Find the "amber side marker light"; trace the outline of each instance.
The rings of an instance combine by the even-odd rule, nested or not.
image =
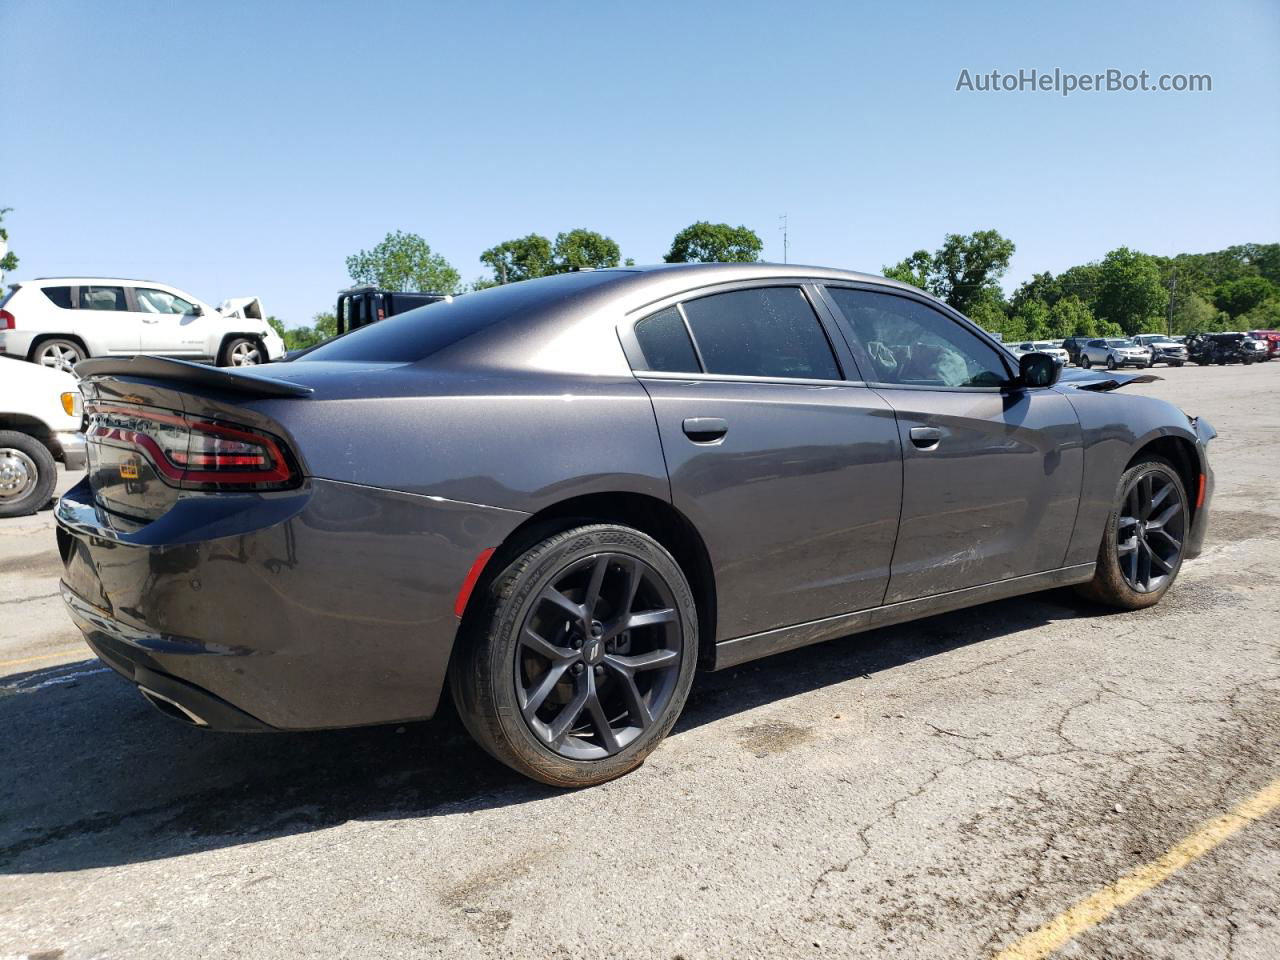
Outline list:
[[[81,395],[77,392],[65,392],[60,395],[61,405],[67,415],[72,416],[79,416],[82,411]]]

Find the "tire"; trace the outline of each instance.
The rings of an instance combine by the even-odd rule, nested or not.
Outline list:
[[[1174,466],[1166,459],[1154,455],[1146,457],[1125,471],[1117,487],[1116,503],[1108,517],[1099,551],[1094,579],[1076,588],[1078,592],[1089,599],[1108,606],[1129,610],[1141,609],[1157,604],[1176,579],[1183,559],[1182,545],[1186,541],[1191,519],[1186,490]],[[1143,517],[1143,481],[1150,479],[1146,501],[1158,496],[1155,506]],[[1124,545],[1133,544],[1133,550],[1121,552],[1122,532],[1133,531],[1134,537],[1124,537]],[[1121,511],[1137,508],[1138,516],[1131,518]],[[1141,584],[1144,567],[1149,579],[1146,585]],[[1132,500],[1130,492],[1136,489],[1138,493]],[[1155,558],[1143,561],[1144,550],[1147,556]],[[1124,522],[1130,519],[1143,521],[1139,523]]]
[[[1082,356],[1079,364],[1082,368],[1087,370],[1091,368],[1092,362],[1090,358],[1086,355]]]
[[[691,590],[678,564],[656,540],[634,529],[609,523],[578,527],[543,540],[509,563],[494,579],[478,610],[468,612],[469,634],[461,637],[450,666],[449,683],[463,723],[480,746],[502,763],[535,780],[557,787],[578,788],[604,783],[637,768],[668,733],[684,706],[693,679],[698,649],[697,616]],[[624,617],[613,613],[634,577],[639,584],[626,618],[648,615],[652,621],[615,634]],[[551,594],[578,607],[572,615]],[[597,602],[586,605],[595,582]],[[645,659],[666,666],[637,666]],[[615,729],[612,715],[628,726]]]
[[[85,348],[78,342],[69,338],[55,337],[39,341],[31,350],[28,359],[40,365],[69,372],[73,370],[75,365],[88,357]]]
[[[0,517],[15,517],[33,514],[50,501],[56,481],[57,469],[53,456],[45,445],[28,434],[15,431],[0,431]]]
[[[1117,365],[1114,356],[1108,355],[1106,362],[1106,368],[1111,371],[1115,370]]]
[[[256,365],[266,362],[265,351],[263,347],[256,339],[248,337],[235,337],[226,341],[223,345],[218,358],[218,366],[249,366]]]

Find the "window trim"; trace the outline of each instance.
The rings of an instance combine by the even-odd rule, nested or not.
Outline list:
[[[991,347],[1004,365],[1007,379],[1004,384],[997,386],[957,386],[897,383],[874,380],[866,381],[867,385],[879,390],[886,389],[938,392],[1005,394],[1031,389],[1049,389],[1015,387],[1016,367],[1011,363],[1012,355],[1008,348],[954,309],[925,295],[887,285],[854,281],[829,280],[819,283],[819,291],[834,317],[838,318],[837,328],[848,344],[850,350],[858,361],[867,360],[865,349],[856,337],[851,337],[854,327],[828,292],[828,288],[847,289],[893,296],[916,303],[931,310],[975,336],[979,341]]]
[[[860,378],[860,371],[842,335],[836,335],[834,319],[817,293],[820,282],[812,277],[796,276],[783,276],[712,284],[693,288],[655,300],[627,312],[617,331],[625,355],[635,377],[690,382],[696,381],[829,386],[836,385],[865,385]],[[762,287],[786,287],[799,289],[811,309],[830,350],[836,366],[838,379],[822,379],[709,373],[683,307],[685,303],[711,296]],[[650,371],[635,334],[636,323],[672,307],[678,310],[701,368],[699,372]]]

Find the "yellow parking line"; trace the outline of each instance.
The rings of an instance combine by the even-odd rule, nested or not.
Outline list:
[[[4,661],[0,661],[0,668],[62,657],[81,651],[84,648],[73,648],[61,653],[54,653],[23,658]]]
[[[997,954],[994,960],[1040,960],[1063,946],[1076,936],[1102,922],[1113,912],[1170,877],[1177,871],[1215,848],[1243,828],[1280,806],[1280,778],[1239,803],[1228,813],[1210,820],[1170,849],[1158,859],[1137,868],[1053,918],[1035,931]]]

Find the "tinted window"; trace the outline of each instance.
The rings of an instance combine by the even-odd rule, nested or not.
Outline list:
[[[634,329],[636,339],[643,353],[647,369],[651,371],[678,372],[699,372],[701,368],[679,311],[673,307],[638,321]]]
[[[381,322],[368,324],[321,345],[296,361],[415,362],[495,324],[554,307],[590,289],[604,285],[628,274],[599,271],[566,274],[508,284],[457,297],[451,302],[442,301],[392,316]]]
[[[79,309],[85,309],[115,311],[123,311],[127,310],[124,288],[111,286],[80,286],[79,291]]]
[[[963,387],[996,387],[1009,379],[1009,370],[998,350],[943,313],[917,301],[887,294],[833,287],[828,289],[853,336],[866,354],[871,368],[866,377],[876,382],[909,385]]]
[[[742,290],[705,297],[685,303],[684,310],[708,373],[750,376],[839,380],[840,373],[829,344],[816,316],[801,290],[795,287],[773,287]]]
[[[135,288],[135,295],[140,312],[147,313],[190,315],[195,313],[194,305],[185,299],[168,292],[149,288]]]
[[[72,305],[71,294],[71,288],[68,286],[59,286],[55,287],[48,287],[42,288],[42,291],[49,300],[57,306],[63,309],[71,309]]]

